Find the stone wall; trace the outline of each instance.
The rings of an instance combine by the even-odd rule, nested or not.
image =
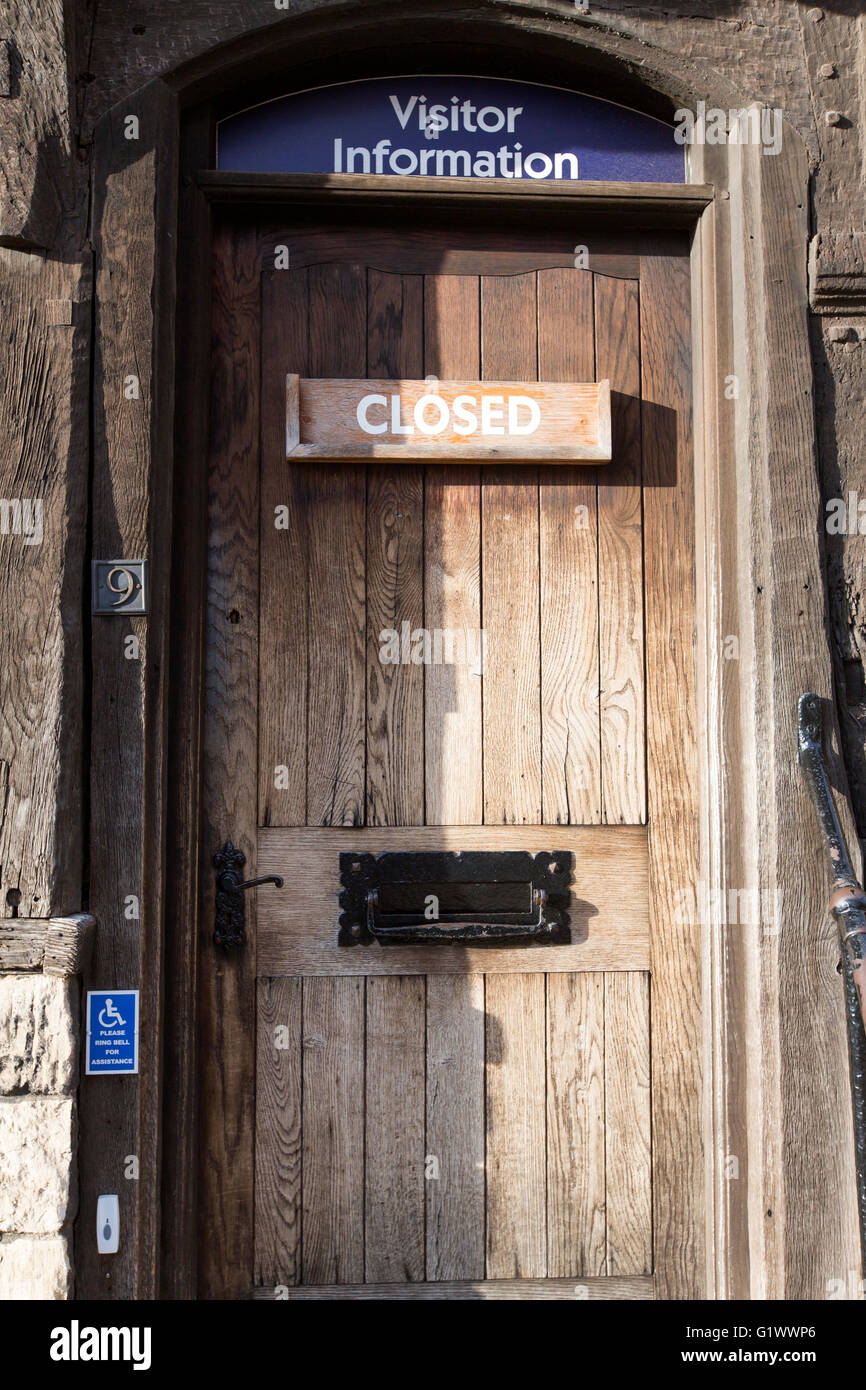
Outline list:
[[[77,1209],[77,1097],[82,1020],[80,971],[83,952],[92,932],[92,918],[80,917],[41,923],[13,921],[0,928],[0,1294],[0,1299],[61,1300],[73,1296],[72,1225]]]

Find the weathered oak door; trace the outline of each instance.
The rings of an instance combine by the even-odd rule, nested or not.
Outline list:
[[[689,773],[693,580],[689,523],[687,263],[678,244],[666,257],[611,251],[576,270],[567,237],[518,230],[318,224],[300,217],[290,224],[225,224],[215,235],[205,810],[202,850],[206,924],[213,922],[213,853],[229,838],[246,853],[246,876],[280,874],[285,884],[246,894],[247,944],[228,956],[201,943],[203,1292],[318,1297],[651,1297],[653,1268],[653,1144],[668,1183],[677,1184],[677,1124],[687,1126],[694,1072],[678,1051],[682,1015],[693,1008],[688,948],[655,988],[656,951],[678,945],[672,908],[693,852]],[[612,381],[614,458],[610,465],[286,462],[285,374],[306,377]],[[564,939],[544,945],[339,945],[340,854],[387,850],[530,850],[574,855],[569,920]],[[665,1190],[657,1220],[671,1260],[689,1259],[689,1177],[681,1195]],[[659,1077],[651,1072],[651,1008],[668,1046]],[[678,1096],[656,1098],[656,1135],[651,1129],[652,1092],[669,1064]],[[664,405],[669,390],[679,391],[680,412]]]

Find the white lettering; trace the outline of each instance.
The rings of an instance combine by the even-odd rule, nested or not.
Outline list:
[[[371,424],[368,419],[369,408],[374,405],[388,406],[387,398],[383,395],[374,393],[363,397],[357,406],[356,417],[358,424],[365,433],[372,434],[380,434],[387,431],[387,422],[375,425]]]
[[[553,168],[553,163],[549,156],[540,152],[535,152],[526,157],[524,161],[524,167],[525,171],[531,178],[540,179],[549,177]],[[540,160],[541,168],[536,172],[535,166]]]
[[[436,155],[436,172],[437,176],[447,175],[468,177],[471,172],[471,157],[468,151],[463,150],[455,151],[438,151]],[[449,163],[450,167],[446,172],[445,165],[446,159]],[[457,168],[458,160],[462,165],[461,169]]]
[[[414,419],[417,429],[422,433],[429,436],[442,433],[447,426],[449,415],[449,410],[445,401],[441,397],[430,394],[421,397],[416,404],[414,410]],[[431,423],[424,419],[424,412],[431,405],[437,409],[439,418],[437,422]]]
[[[389,158],[389,165],[393,173],[402,174],[414,174],[418,166],[418,156],[408,148],[402,147],[392,152]],[[400,160],[405,161],[402,166]]]
[[[411,97],[404,112],[396,95],[390,95],[389,100],[400,124],[401,128],[405,130],[414,108],[418,101],[418,96]]]
[[[556,153],[554,157],[554,178],[559,179],[567,178],[576,179],[579,177],[578,170],[578,159],[575,154],[568,152]],[[569,172],[565,172],[566,166],[568,166]]]
[[[392,437],[410,436],[416,433],[429,437],[445,434],[450,427],[453,434],[464,437],[479,433],[486,436],[506,434],[517,437],[524,437],[535,433],[542,424],[542,409],[532,396],[520,393],[475,395],[466,393],[457,394],[452,402],[433,391],[427,391],[412,405],[395,392],[389,396],[373,393],[363,396],[355,407],[358,426],[368,435],[388,434]],[[384,408],[384,419],[372,414],[373,409]]]
[[[483,396],[481,402],[481,431],[483,435],[500,434],[505,434],[505,425],[496,425],[492,423],[494,418],[499,419],[504,418],[504,396]]]
[[[404,425],[401,421],[401,400],[399,395],[392,395],[391,400],[391,432],[395,435],[410,435],[414,433],[414,426],[411,424]]]
[[[541,421],[541,412],[537,402],[528,396],[513,396],[508,398],[508,433],[514,435],[528,435],[536,431]],[[518,419],[518,411],[522,406],[529,408],[529,420],[521,424]]]
[[[479,128],[488,133],[496,132],[502,128],[506,120],[505,113],[498,107],[489,106],[479,109],[477,117],[477,121]]]
[[[349,173],[355,172],[355,161],[358,156],[361,161],[361,172],[368,175],[370,171],[370,152],[368,148],[364,147],[348,147],[346,151],[346,172]]]
[[[470,395],[462,394],[455,397],[453,404],[454,432],[460,435],[468,435],[474,433],[478,427],[477,416],[468,407],[474,407],[476,403],[475,398]]]

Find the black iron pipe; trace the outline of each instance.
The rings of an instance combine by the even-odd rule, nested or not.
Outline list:
[[[862,1267],[866,1273],[866,895],[855,875],[836,810],[823,759],[822,706],[818,696],[808,693],[801,696],[798,705],[799,761],[813,797],[834,880],[829,905],[839,928],[842,951],[855,1147],[855,1156]]]

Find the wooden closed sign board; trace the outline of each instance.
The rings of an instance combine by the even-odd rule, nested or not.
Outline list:
[[[341,460],[363,458],[415,461],[430,459],[497,461],[501,459],[602,462],[611,460],[610,382],[588,383],[555,382],[307,379],[290,374],[287,378],[287,457],[297,459]]]

